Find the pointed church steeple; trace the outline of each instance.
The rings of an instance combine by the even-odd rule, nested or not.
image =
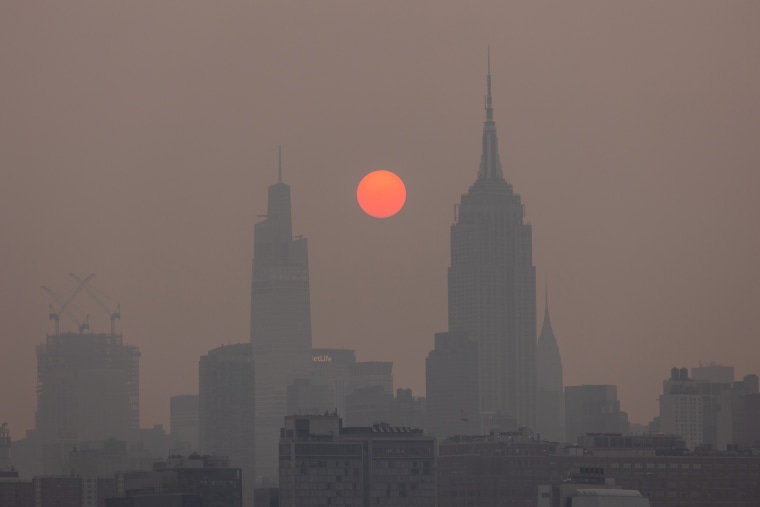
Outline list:
[[[488,52],[487,83],[487,93],[485,99],[485,106],[486,118],[483,129],[481,161],[477,181],[490,180],[504,181],[498,150],[498,142],[495,123],[493,119],[493,111],[491,85],[490,52],[490,46]]]

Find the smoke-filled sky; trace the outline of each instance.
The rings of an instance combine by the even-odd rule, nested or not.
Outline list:
[[[534,230],[534,260],[539,281],[539,324],[543,309],[543,281],[548,278],[552,321],[562,355],[566,384],[617,383],[622,406],[635,422],[647,422],[658,412],[657,397],[671,366],[695,367],[700,360],[735,365],[737,376],[760,372],[760,198],[760,5],[757,1],[657,0],[631,2],[499,0],[142,1],[116,2],[70,0],[63,2],[2,2],[0,15],[0,421],[8,421],[14,439],[34,424],[36,369],[35,348],[52,329],[43,284],[65,296],[76,286],[67,273],[98,273],[91,283],[110,308],[119,301],[123,318],[116,327],[141,350],[141,425],[168,424],[169,396],[197,392],[198,357],[217,345],[248,340],[253,225],[266,209],[266,187],[276,180],[277,146],[283,144],[284,180],[292,186],[294,232],[309,237],[314,346],[356,348],[359,360],[393,360],[396,385],[424,395],[424,359],[447,322],[446,281],[453,207],[476,177],[480,154],[487,47],[490,43],[495,114],[505,175],[521,195]],[[390,169],[406,180],[407,206],[393,218],[379,221],[362,214],[355,201],[356,183],[372,169]],[[76,306],[95,332],[108,330],[108,315],[83,294]]]

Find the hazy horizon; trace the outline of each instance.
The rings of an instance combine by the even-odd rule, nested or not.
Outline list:
[[[355,348],[358,360],[394,361],[394,384],[424,395],[424,359],[433,346],[433,333],[447,330],[446,276],[454,204],[475,180],[479,163],[487,46],[491,48],[494,104],[504,175],[522,197],[533,232],[533,260],[537,271],[538,329],[543,317],[544,281],[548,279],[552,322],[562,356],[565,385],[614,384],[631,422],[646,423],[658,412],[657,398],[672,366],[693,368],[701,360],[736,366],[736,377],[759,372],[757,307],[760,302],[760,202],[754,194],[760,183],[760,4],[752,1],[578,2],[418,1],[231,2],[226,4],[191,1],[107,3],[76,0],[64,3],[10,2],[0,8],[0,176],[0,257],[0,399],[14,440],[34,426],[36,364],[35,349],[52,330],[43,284],[64,295],[75,286],[68,274],[98,273],[90,285],[122,305],[117,330],[141,351],[141,424],[168,424],[170,395],[198,393],[198,358],[219,344],[248,342],[253,225],[266,210],[266,190],[277,178],[277,145],[283,145],[283,180],[292,187],[294,233],[309,237],[313,346]],[[408,200],[398,216],[380,220],[367,217],[354,201],[360,177],[375,168],[395,171],[406,183]],[[108,331],[109,318],[82,294],[77,305],[90,314],[91,331]],[[62,318],[62,331],[74,327]]]

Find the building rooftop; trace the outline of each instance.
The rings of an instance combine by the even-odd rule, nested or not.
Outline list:
[[[579,489],[575,491],[576,496],[596,496],[619,497],[642,497],[642,494],[638,490],[615,489],[595,489]]]

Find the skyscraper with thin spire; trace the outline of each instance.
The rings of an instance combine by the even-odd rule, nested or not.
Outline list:
[[[254,225],[254,254],[252,266],[251,327],[251,343],[255,374],[255,439],[257,475],[277,480],[277,444],[287,405],[287,386],[298,378],[309,378],[312,345],[307,241],[304,237],[293,238],[292,231],[290,186],[282,182],[282,159],[280,151],[277,183],[268,187],[268,209],[264,219]]]
[[[563,371],[560,353],[550,320],[548,300],[548,284],[545,293],[545,307],[542,328],[538,339],[536,351],[537,388],[536,409],[536,431],[546,440],[563,442],[565,439],[564,421],[565,417],[564,400]]]
[[[451,229],[451,266],[448,273],[449,332],[464,334],[478,344],[480,428],[485,431],[497,419],[503,421],[511,418],[517,425],[533,428],[535,412],[535,345],[536,341],[535,270],[532,261],[532,227],[524,222],[524,209],[519,194],[514,193],[512,185],[505,181],[499,157],[497,133],[493,113],[489,54],[481,160],[477,178],[456,208],[455,221]]]

